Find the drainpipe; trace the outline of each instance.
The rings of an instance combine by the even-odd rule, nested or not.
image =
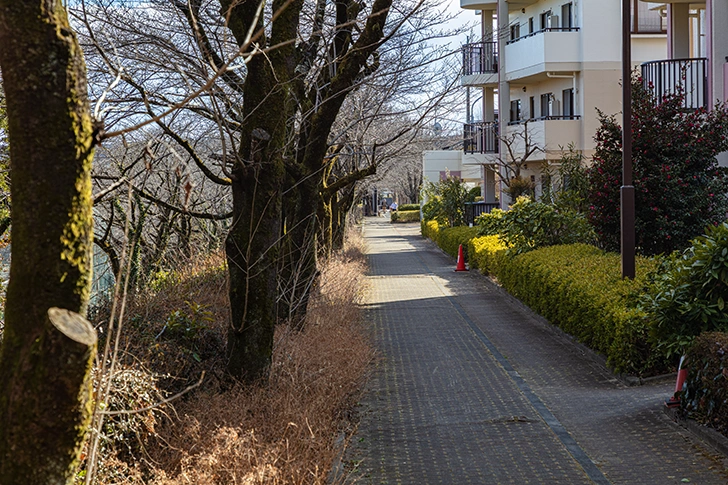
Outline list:
[[[572,79],[572,87],[574,91],[575,97],[576,101],[577,85],[576,78],[577,74],[575,71],[571,74],[558,74],[551,72],[547,72],[547,77],[557,79]]]

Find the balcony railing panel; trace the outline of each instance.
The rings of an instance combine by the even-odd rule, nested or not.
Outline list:
[[[486,74],[498,72],[498,59],[497,42],[480,42],[467,44],[462,47],[463,57],[464,75]]]
[[[544,28],[507,41],[508,46],[509,45],[534,36],[547,32],[579,32],[581,28],[577,27],[547,27],[549,28]]]
[[[667,95],[671,94],[684,93],[683,108],[690,110],[708,107],[708,60],[704,58],[695,58],[693,59],[677,59],[653,61],[642,64],[641,69],[644,86],[654,91],[653,92],[658,103]]]
[[[498,126],[497,122],[478,122],[474,123],[469,123],[464,125],[464,153],[498,153],[499,144],[498,141]]]
[[[580,120],[582,115],[570,114],[565,115],[549,115],[532,118],[524,119],[513,120],[508,123],[509,126],[516,125],[524,124],[528,122],[546,121],[557,120]]]
[[[467,225],[474,225],[476,220],[479,215],[491,213],[492,209],[500,208],[500,202],[474,202],[472,203],[465,203],[465,221]]]

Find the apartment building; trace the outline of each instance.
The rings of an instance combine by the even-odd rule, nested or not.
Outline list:
[[[481,40],[463,46],[464,69],[461,84],[470,91],[464,131],[463,166],[479,165],[485,168],[483,182],[485,202],[493,202],[499,192],[502,205],[509,203],[495,174],[500,160],[508,162],[518,159],[523,161],[521,176],[529,178],[535,183],[537,197],[541,192],[545,166],[558,162],[564,150],[571,145],[588,157],[594,153],[593,137],[598,127],[597,109],[609,114],[621,112],[621,0],[461,0],[461,8],[475,11],[481,20]],[[657,4],[633,0],[632,59],[635,66],[654,60],[668,57],[667,40],[669,28],[667,10],[676,10]]]

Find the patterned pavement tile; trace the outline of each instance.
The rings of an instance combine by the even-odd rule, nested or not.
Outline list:
[[[652,484],[673,483],[728,484],[722,460],[666,418],[659,407],[673,385],[668,383],[626,388],[599,363],[586,357],[580,348],[505,295],[488,280],[474,273],[453,273],[454,261],[419,236],[419,225],[392,225],[379,219],[368,219],[365,224],[370,266],[370,287],[366,304],[381,357],[361,404],[361,424],[346,457],[355,470],[350,479],[366,484]]]

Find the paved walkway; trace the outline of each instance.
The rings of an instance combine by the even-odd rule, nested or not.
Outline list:
[[[663,414],[661,406],[675,384],[671,381],[629,388],[563,336],[556,333],[525,308],[512,302],[482,276],[474,273],[453,273],[454,261],[419,235],[419,225],[393,225],[384,219],[368,218],[364,227],[371,267],[367,305],[381,357],[362,402],[362,420],[346,459],[356,467],[357,483],[421,485],[432,484],[667,484],[671,483],[728,484],[723,458],[713,453]]]

